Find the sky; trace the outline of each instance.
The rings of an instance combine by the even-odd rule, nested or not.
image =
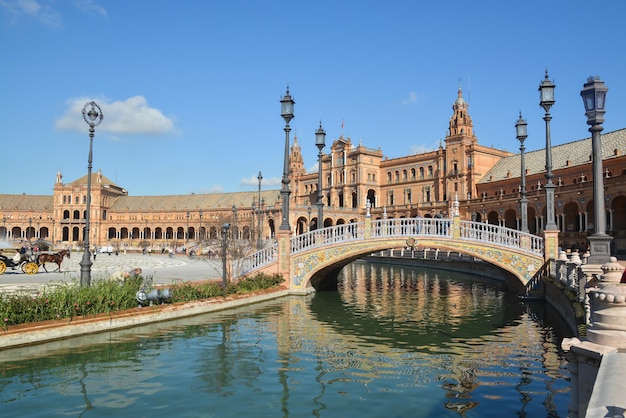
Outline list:
[[[58,170],[66,184],[87,174],[90,130],[80,111],[91,100],[99,105],[104,117],[93,138],[93,172],[99,171],[133,196],[252,191],[258,190],[257,175],[262,172],[262,189],[281,189],[285,136],[279,101],[288,88],[295,102],[290,141],[297,137],[308,172],[318,172],[315,132],[321,123],[326,132],[326,151],[341,135],[369,148],[381,148],[385,157],[396,158],[437,148],[444,139],[459,86],[467,103],[479,144],[519,153],[514,124],[521,113],[528,123],[527,151],[545,148],[545,124],[537,90],[547,71],[556,86],[551,125],[551,141],[556,145],[590,137],[580,92],[589,76],[599,76],[608,88],[604,132],[626,128],[626,24],[626,1],[543,0],[511,1],[328,0],[304,1],[210,0],[0,0],[0,142],[4,151],[0,167],[0,193],[51,195]]]

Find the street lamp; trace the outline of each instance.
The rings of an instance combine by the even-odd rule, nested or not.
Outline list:
[[[81,287],[89,287],[91,282],[91,268],[92,264],[89,247],[90,225],[91,186],[92,155],[93,141],[96,126],[100,125],[103,119],[103,115],[101,109],[95,102],[91,101],[84,106],[82,110],[82,114],[85,121],[89,126],[89,133],[90,141],[88,159],[87,193],[86,202],[85,228],[84,241],[84,250],[82,259],[79,264],[81,273]]]
[[[188,210],[186,213],[186,226],[185,237],[186,247],[188,247],[187,246],[189,239],[189,223],[190,213]],[[187,248],[184,250],[187,251]]]
[[[227,285],[227,238],[230,225],[229,223],[224,223],[222,229],[222,253],[223,274],[222,276],[224,289]]]
[[[261,220],[260,216],[261,206],[261,189],[262,179],[263,179],[261,171],[259,171],[257,179],[258,179],[258,196],[257,203],[258,201],[257,223],[257,249],[261,249]]]
[[[322,199],[323,194],[322,193],[322,151],[325,145],[325,140],[326,134],[322,127],[322,124],[320,120],[320,125],[318,129],[315,133],[315,142],[317,147],[319,151],[318,156],[318,190],[317,203],[318,212],[317,229],[323,228],[323,207],[324,205]]]
[[[546,68],[544,79],[539,86],[540,98],[540,105],[545,111],[544,121],[546,122],[546,172],[545,176],[547,181],[545,186],[546,196],[546,210],[547,218],[544,230],[549,231],[559,230],[555,221],[554,198],[554,192],[555,186],[552,180],[554,176],[552,172],[552,155],[551,148],[550,125],[551,116],[549,112],[550,108],[555,102],[554,96],[555,84],[549,80],[548,72]]]
[[[30,248],[32,253],[31,236],[32,222],[32,218],[33,217],[29,218],[29,227],[27,231],[27,239],[29,243]]]
[[[234,203],[232,207],[233,217],[233,222],[232,229],[233,239],[236,243],[237,235],[237,208],[235,204]]]
[[[592,154],[593,188],[594,228],[594,234],[588,236],[590,247],[590,255],[588,259],[588,264],[602,264],[610,262],[610,242],[613,238],[606,233],[606,220],[602,166],[602,159],[601,132],[603,128],[606,94],[608,89],[598,77],[589,77],[581,92],[587,118],[587,124],[590,125],[589,131],[592,135]]]
[[[516,136],[520,143],[521,161],[521,197],[520,201],[521,209],[521,232],[527,233],[529,232],[527,210],[528,200],[526,197],[526,189],[525,166],[525,157],[524,153],[525,149],[524,142],[527,137],[527,122],[522,117],[521,113],[515,125],[516,129]]]
[[[289,218],[289,197],[290,193],[289,186],[289,142],[290,144],[289,135],[290,129],[289,125],[290,121],[294,116],[294,106],[295,102],[292,98],[289,92],[289,87],[287,87],[285,96],[281,98],[281,116],[285,121],[285,129],[284,162],[281,193],[282,205],[282,221],[279,229],[290,231]]]
[[[307,232],[310,232],[311,228],[311,218],[312,210],[311,206],[308,206],[307,213],[308,211],[308,219],[307,228]]]
[[[3,220],[4,236],[4,240],[7,240],[8,236],[6,226],[6,220],[7,220],[6,216],[3,216]]]
[[[204,238],[202,232],[202,224],[203,212],[201,209],[199,212],[199,221],[200,225],[199,230],[200,242],[202,243]]]

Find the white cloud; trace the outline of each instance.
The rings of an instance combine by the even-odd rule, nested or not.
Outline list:
[[[96,14],[102,16],[107,16],[107,11],[102,6],[98,5],[95,1],[91,0],[75,0],[74,5],[79,9],[87,13],[92,14]]]
[[[48,5],[41,1],[35,0],[0,0],[0,7],[7,11],[11,15],[13,23],[16,23],[20,18],[25,17],[37,20],[43,24],[50,27],[56,28],[62,26],[62,15]]]
[[[411,154],[420,154],[433,151],[433,149],[431,146],[430,148],[423,145],[412,145],[409,149]]]
[[[412,91],[410,91],[407,98],[402,101],[402,104],[406,105],[410,104],[415,103],[418,101],[418,96],[416,92]]]
[[[267,178],[263,177],[261,186],[264,190],[264,188],[271,188],[277,185],[281,185],[281,178]],[[257,176],[253,176],[246,178],[242,178],[240,182],[240,186],[252,186],[258,189],[258,174]]]
[[[143,96],[135,96],[122,101],[94,100],[102,110],[103,119],[97,130],[120,134],[134,134],[157,135],[175,132],[173,120],[163,114],[159,109],[151,108]],[[93,99],[82,98],[68,99],[66,113],[55,122],[56,129],[83,132],[86,125],[82,115],[82,108]]]

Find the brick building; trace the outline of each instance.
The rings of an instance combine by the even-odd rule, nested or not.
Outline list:
[[[446,215],[458,199],[462,218],[520,229],[520,155],[478,144],[467,104],[459,88],[445,139],[434,151],[388,159],[379,148],[369,148],[341,136],[333,142],[322,157],[322,200],[324,204],[324,226],[363,221],[368,204],[373,218],[429,217],[439,213]],[[221,238],[223,224],[229,223],[238,239],[271,240],[281,219],[280,189],[230,193],[154,196],[132,196],[101,173],[92,174],[91,245],[136,248],[148,246],[154,249],[212,244]],[[87,176],[64,184],[60,171],[53,186],[53,196],[0,194],[0,236],[15,242],[46,240],[60,247],[81,247],[85,220]],[[586,248],[586,234],[593,230],[593,199],[590,137],[553,147],[553,170],[555,182],[555,206],[561,246],[565,248]],[[608,233],[613,237],[613,253],[626,253],[626,129],[602,134],[602,152]],[[306,171],[298,139],[294,138],[290,154],[290,224],[295,235],[317,228],[318,172],[310,173]],[[531,233],[541,233],[545,217],[545,149],[525,153],[529,227]]]

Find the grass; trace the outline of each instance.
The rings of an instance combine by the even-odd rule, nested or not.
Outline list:
[[[46,289],[35,295],[17,294],[10,294],[0,295],[0,316],[4,330],[9,326],[43,321],[94,316],[100,314],[130,309],[139,307],[136,295],[138,290],[147,286],[152,282],[151,278],[145,279],[141,276],[126,280],[122,283],[110,280],[97,280],[89,287],[81,287],[74,283],[64,283],[57,287]],[[258,274],[224,286],[216,282],[201,283],[187,282],[178,283],[170,287],[172,303],[194,301],[245,293],[272,288],[280,285],[284,281],[283,276]]]

